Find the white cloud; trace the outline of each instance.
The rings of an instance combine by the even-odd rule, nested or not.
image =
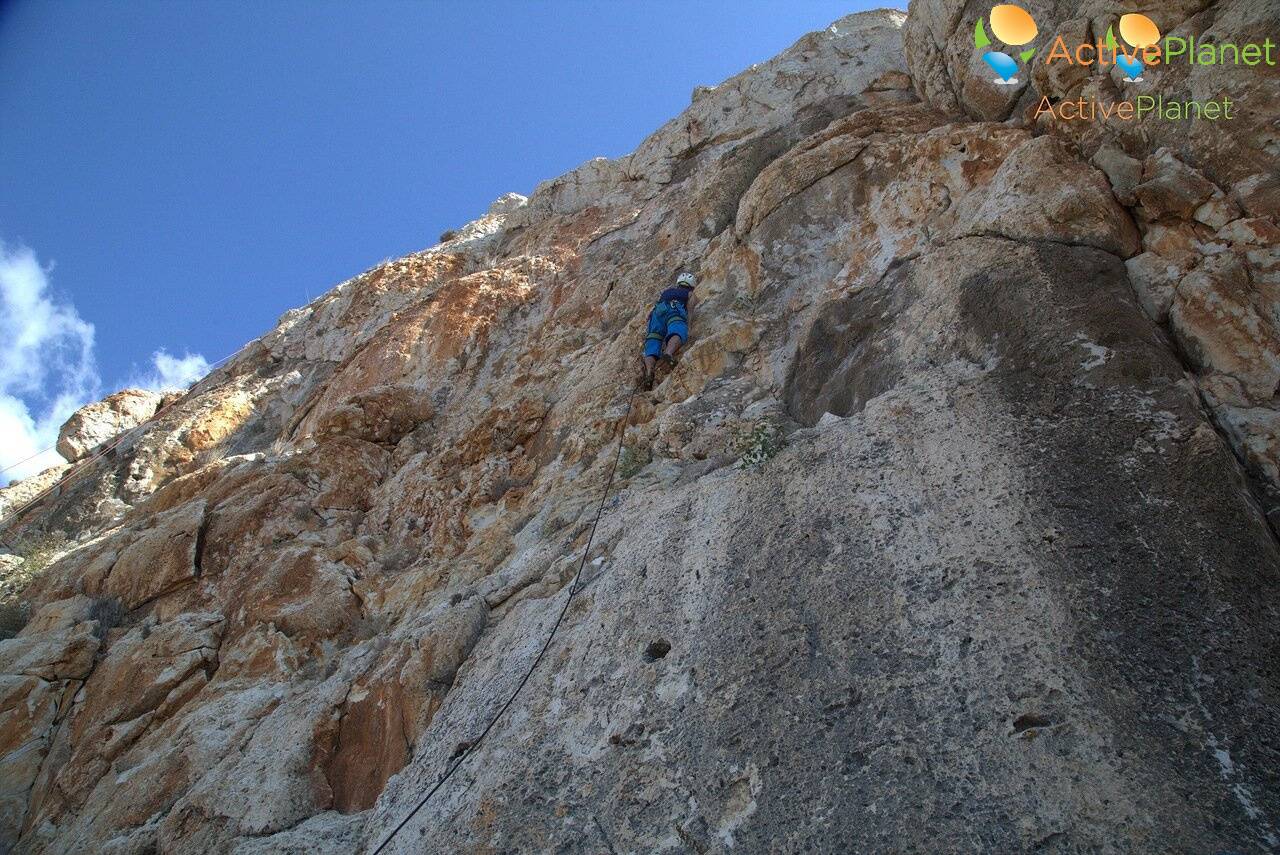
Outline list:
[[[0,242],[0,486],[65,461],[51,449],[63,422],[82,405],[104,397],[94,350],[95,327],[81,318],[72,303],[59,301],[50,291],[49,275],[53,266],[42,267],[31,248],[9,247]],[[186,354],[180,359],[162,350],[153,353],[153,372],[140,379],[143,386],[157,390],[183,388],[208,371],[209,365],[202,355]]]
[[[33,421],[24,402],[9,395],[0,395],[0,447],[4,448],[0,456],[0,466],[10,467],[10,460],[15,465],[0,474],[0,486],[43,470],[51,466],[65,462],[61,456],[49,448],[56,439],[61,420],[47,419],[38,424]]]
[[[154,391],[163,391],[184,390],[209,372],[210,364],[202,355],[186,353],[180,358],[171,355],[161,348],[152,355],[153,369],[149,374],[133,380],[128,385],[135,388],[142,388]]]
[[[58,302],[50,293],[48,273],[30,249],[23,247],[9,248],[0,243],[0,467],[15,466],[0,473],[0,483],[26,476],[63,461],[54,451],[41,452],[55,443],[59,426],[81,405],[97,396],[101,388],[94,355],[94,326],[80,318],[73,305]]]

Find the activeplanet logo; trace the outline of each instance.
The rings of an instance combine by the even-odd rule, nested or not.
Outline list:
[[[1116,38],[1114,26],[1108,27],[1104,40],[1070,46],[1061,35],[1056,36],[1048,52],[1042,55],[1040,62],[1120,68],[1124,84],[1142,84],[1145,72],[1162,64],[1276,66],[1276,46],[1271,38],[1243,44],[1228,42],[1199,42],[1194,37],[1163,36],[1153,19],[1139,13],[1121,14],[1118,23],[1120,39]],[[1139,94],[1134,98],[1107,102],[1081,97],[1074,101],[1055,102],[1044,96],[1035,114],[1048,113],[1059,119],[1141,119],[1154,114],[1166,119],[1231,119],[1233,102],[1227,97],[1204,100],[1167,101],[1161,96]],[[1038,36],[1038,25],[1027,11],[1011,3],[992,6],[985,25],[981,16],[974,25],[974,48],[983,51],[981,58],[996,74],[992,82],[1002,86],[1019,85],[1018,70],[1034,58],[1038,49],[1028,46]],[[1009,48],[1023,48],[1006,52],[995,48],[992,36]]]
[[[1017,47],[1030,43],[1038,35],[1038,28],[1032,16],[1020,7],[1010,4],[1001,4],[992,7],[988,17],[993,35],[1007,45]],[[1019,67],[1018,62],[1006,53],[994,50],[986,50],[982,56],[983,61],[995,71],[998,77],[993,81],[999,85],[1014,85],[1019,82],[1015,75]],[[980,50],[991,46],[992,40],[987,34],[980,16],[975,25],[974,36],[975,48]],[[1018,56],[1024,64],[1035,55],[1035,48],[1021,51]]]

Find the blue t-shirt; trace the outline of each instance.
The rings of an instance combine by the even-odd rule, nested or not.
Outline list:
[[[687,303],[692,289],[680,286],[666,288],[658,298],[658,302],[663,303],[671,301],[677,301],[687,310]]]

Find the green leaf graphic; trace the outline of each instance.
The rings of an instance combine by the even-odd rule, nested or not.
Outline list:
[[[1025,63],[1035,54],[1036,50],[1035,48],[1031,48],[1020,53],[1019,55],[1022,61]]]
[[[991,39],[987,36],[981,16],[975,23],[974,38],[975,48],[981,49],[991,44]]]
[[[1117,43],[1113,33],[1113,28],[1109,26],[1106,35],[1106,44],[1108,48],[1114,51],[1117,47]]]

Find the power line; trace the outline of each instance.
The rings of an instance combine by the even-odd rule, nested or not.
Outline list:
[[[55,450],[56,446],[51,446],[40,450],[29,456],[10,465],[0,468],[0,474],[8,471],[37,458],[46,453]]]

